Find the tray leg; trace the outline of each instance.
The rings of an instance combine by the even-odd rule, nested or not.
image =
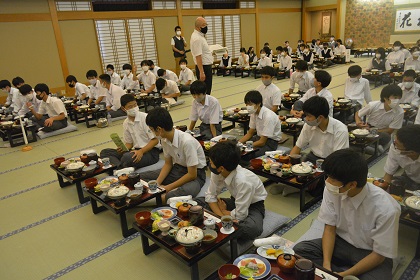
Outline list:
[[[82,204],[89,201],[89,198],[85,197],[84,196],[81,184],[81,182],[76,182],[76,186],[79,202]]]
[[[128,229],[126,214],[126,212],[124,211],[119,214],[120,218],[120,223],[123,237],[128,237],[136,232],[137,231],[133,228]]]
[[[141,234],[141,237],[142,247],[144,255],[147,255],[159,249],[159,246],[155,244],[150,245],[149,243],[149,239],[144,235]]]
[[[194,280],[199,280],[199,274],[198,265],[199,264],[195,263],[190,267],[191,279]]]

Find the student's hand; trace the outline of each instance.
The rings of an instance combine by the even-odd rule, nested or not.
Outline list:
[[[138,162],[142,159],[144,153],[143,152],[140,148],[139,150],[131,151],[131,153],[133,153],[132,159],[133,157],[133,162],[137,163]]]
[[[363,122],[359,122],[355,124],[357,125],[357,126],[361,128],[369,129],[369,125]]]
[[[123,154],[124,152],[121,148],[117,147],[117,149],[116,149],[118,153]]]
[[[224,200],[223,200],[219,198],[218,197],[218,202],[217,202],[220,209],[221,211],[222,209],[222,213],[224,210],[227,210],[227,206]]]
[[[324,262],[323,265],[324,268],[329,271],[332,271],[331,266],[331,264],[328,264]]]
[[[137,69],[138,69],[136,65],[133,65],[132,67],[132,71],[133,75],[136,75],[137,73]]]
[[[140,92],[142,93],[146,93],[147,92],[143,89],[142,88]]]
[[[45,120],[44,125],[48,127],[52,126],[54,120],[51,118],[49,118]]]
[[[295,109],[293,113],[296,118],[301,118],[303,115],[303,111],[297,111]]]
[[[205,81],[206,77],[205,73],[203,72],[205,71],[201,72],[200,73],[200,79],[198,80],[202,81]]]
[[[33,107],[32,103],[30,102],[26,102],[26,106],[31,109],[31,105]]]
[[[185,51],[179,51],[180,54],[185,54]]]

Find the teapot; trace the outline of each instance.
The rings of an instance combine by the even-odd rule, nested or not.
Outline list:
[[[97,127],[99,128],[103,128],[108,126],[108,120],[105,118],[99,118],[97,122]]]
[[[190,223],[194,225],[202,225],[204,220],[204,211],[203,207],[199,205],[194,205],[196,206],[191,206],[189,210]]]

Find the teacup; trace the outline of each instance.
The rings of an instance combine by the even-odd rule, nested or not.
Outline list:
[[[271,174],[275,174],[277,173],[279,168],[280,168],[280,164],[278,163],[273,163],[272,165],[271,163],[270,172]]]
[[[148,186],[150,190],[151,191],[153,192],[157,190],[158,186],[157,182],[156,180],[152,180],[148,182]]]
[[[102,158],[102,162],[104,166],[109,166],[110,164],[110,159],[108,158]]]
[[[222,216],[221,219],[223,229],[228,232],[229,231],[230,231],[233,226],[233,218],[230,216]]]
[[[248,150],[252,150],[253,148],[253,141],[246,141],[246,149]]]
[[[140,182],[136,183],[134,186],[135,190],[142,192],[143,192],[143,184]]]
[[[317,159],[316,162],[316,166],[318,170],[322,170],[322,165],[324,161],[323,159]]]

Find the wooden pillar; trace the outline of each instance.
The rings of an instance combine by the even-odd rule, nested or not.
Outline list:
[[[256,54],[259,54],[260,46],[260,40],[259,23],[260,19],[259,14],[259,1],[263,1],[261,0],[256,0],[255,3],[255,17],[256,39],[256,45],[254,49]]]
[[[336,18],[336,33],[335,37],[337,38],[341,38],[341,4],[341,0],[337,0]],[[345,38],[342,38],[343,44],[345,44]],[[343,36],[345,35],[343,34],[342,34]]]

